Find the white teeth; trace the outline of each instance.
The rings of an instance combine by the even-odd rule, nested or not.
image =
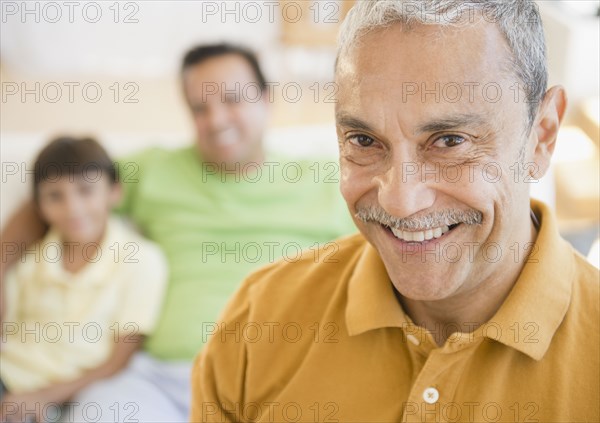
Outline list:
[[[438,238],[449,231],[449,227],[445,224],[444,226],[426,230],[424,231],[403,231],[398,229],[390,228],[395,237],[404,241],[409,242],[421,242],[435,238]]]

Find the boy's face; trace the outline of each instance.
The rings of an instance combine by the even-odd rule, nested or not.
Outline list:
[[[44,220],[61,234],[63,242],[84,243],[99,242],[104,234],[105,226],[113,206],[119,201],[121,192],[119,184],[111,184],[107,176],[102,175],[99,179],[95,180],[78,175],[66,175],[59,178],[41,182],[38,188],[38,199],[40,211]]]

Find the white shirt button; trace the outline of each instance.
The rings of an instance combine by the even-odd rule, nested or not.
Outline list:
[[[409,341],[415,345],[419,346],[420,342],[417,337],[411,334],[407,334],[406,336]]]
[[[439,394],[438,390],[432,387],[428,387],[430,388],[425,389],[423,393],[423,398],[425,402],[429,404],[433,404],[437,402],[439,398]]]

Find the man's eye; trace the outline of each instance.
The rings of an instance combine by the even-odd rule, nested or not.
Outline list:
[[[433,144],[434,147],[441,148],[445,148],[454,147],[461,144],[466,141],[463,137],[456,135],[446,135],[437,139]]]
[[[348,138],[348,140],[353,144],[358,145],[363,147],[367,147],[371,146],[374,142],[374,139],[365,135],[355,135]]]

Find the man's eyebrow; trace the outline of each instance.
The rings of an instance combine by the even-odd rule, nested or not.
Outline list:
[[[415,130],[415,135],[426,133],[446,131],[468,126],[473,127],[487,126],[488,120],[484,115],[474,114],[451,114],[431,121],[418,126]],[[335,115],[338,126],[350,128],[355,130],[359,130],[371,132],[375,132],[374,128],[366,122],[345,112],[341,112]]]
[[[415,130],[415,135],[425,133],[446,131],[468,126],[472,127],[475,126],[485,126],[488,121],[483,115],[475,114],[453,114],[436,119],[418,126]]]
[[[358,118],[352,116],[344,112],[336,113],[336,121],[339,126],[350,128],[356,130],[361,130],[370,132],[374,132],[374,129],[367,123]]]

